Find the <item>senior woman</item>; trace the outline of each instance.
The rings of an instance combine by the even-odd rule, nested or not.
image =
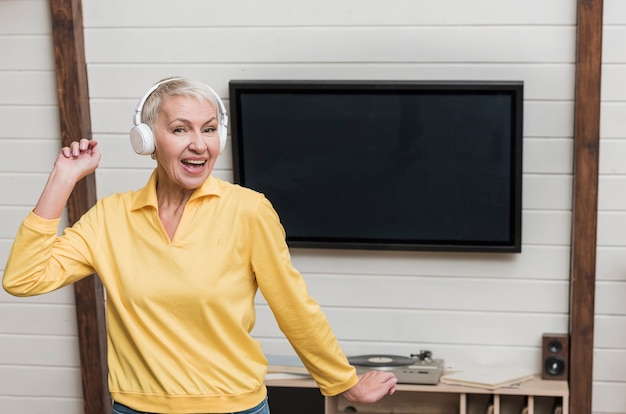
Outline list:
[[[195,79],[169,78],[156,83],[138,103],[130,142],[137,153],[151,155],[157,165],[144,188],[112,195],[99,200],[74,226],[57,235],[61,215],[75,183],[98,168],[101,155],[96,140],[80,139],[61,149],[37,204],[19,228],[3,275],[4,290],[16,296],[38,295],[60,288],[96,272],[107,291],[107,311],[109,390],[114,400],[113,413],[270,413],[264,383],[267,364],[260,345],[250,334],[255,322],[254,296],[260,289],[281,328],[325,396],[341,394],[353,402],[373,402],[395,391],[396,379],[391,373],[372,371],[359,377],[350,365],[317,302],[309,295],[300,273],[293,267],[278,215],[263,194],[221,180],[211,175],[215,162],[225,145],[227,117],[224,105],[212,89]]]

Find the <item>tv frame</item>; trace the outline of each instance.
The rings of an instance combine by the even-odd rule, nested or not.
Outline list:
[[[511,179],[511,240],[505,243],[471,243],[463,242],[455,243],[403,242],[399,243],[385,240],[360,242],[336,239],[320,240],[292,240],[287,229],[287,242],[290,247],[328,249],[412,251],[496,253],[521,253],[522,246],[522,175],[524,82],[520,81],[431,81],[409,80],[230,80],[229,87],[231,138],[234,182],[246,186],[243,170],[243,146],[241,134],[240,104],[242,94],[258,92],[321,91],[388,91],[405,90],[475,92],[494,94],[509,94],[512,98],[512,151],[511,170],[513,175]]]

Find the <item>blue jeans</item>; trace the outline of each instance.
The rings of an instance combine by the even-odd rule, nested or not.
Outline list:
[[[270,414],[269,406],[267,396],[261,403],[254,407],[246,410],[232,413],[227,414]],[[134,410],[114,401],[112,409],[112,414],[157,414],[155,413],[147,413],[139,411]]]

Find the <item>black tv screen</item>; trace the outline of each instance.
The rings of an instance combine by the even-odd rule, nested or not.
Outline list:
[[[446,251],[521,252],[521,209],[523,82],[326,81],[233,81],[229,83],[234,176],[235,182],[264,193],[276,208],[286,232],[287,243],[292,247]]]

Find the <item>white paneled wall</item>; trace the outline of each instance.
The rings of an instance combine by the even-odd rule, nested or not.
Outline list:
[[[595,317],[595,334],[593,405],[594,413],[626,413],[626,224],[626,51],[624,47],[626,40],[626,2],[618,0],[604,0],[603,58],[601,108],[601,133],[597,249]]]
[[[104,155],[96,177],[99,197],[144,186],[154,161],[133,154],[128,139],[133,108],[141,95],[157,80],[172,74],[196,77],[212,85],[228,104],[228,81],[232,79],[329,79],[520,80],[525,81],[523,217],[523,252],[519,254],[480,254],[404,252],[372,252],[298,249],[292,252],[294,262],[306,278],[311,292],[321,303],[347,353],[393,353],[405,355],[427,348],[453,368],[487,365],[523,367],[539,371],[541,334],[568,331],[571,214],[576,2],[568,0],[476,0],[399,0],[391,3],[368,0],[263,0],[185,0],[174,3],[163,0],[83,0],[83,5],[93,133]],[[36,199],[58,150],[58,126],[48,5],[46,0],[0,0],[0,53],[11,58],[0,60],[0,178],[0,267],[4,265],[15,230]],[[605,0],[605,13],[600,200],[594,402],[594,413],[626,413],[626,308],[623,301],[626,261],[624,253],[626,220],[626,116],[626,1]],[[17,299],[0,292],[0,411],[63,413],[82,413],[72,289],[36,298]],[[259,297],[256,335],[270,353],[292,353],[263,300]],[[215,176],[232,178],[232,161],[229,147],[217,162]]]
[[[60,147],[57,101],[49,6],[47,0],[0,0],[0,66],[0,168],[0,275],[3,271],[11,243],[19,224],[36,202]],[[45,296],[22,299],[11,297],[1,289],[0,293],[0,413],[82,413],[83,408],[73,288],[69,287]]]
[[[97,176],[99,196],[142,186],[154,163],[131,153],[127,135],[135,102],[153,82],[172,73],[197,77],[213,86],[227,101],[229,79],[336,79],[523,80],[525,84],[523,223],[523,253],[518,255],[292,250],[294,263],[303,273],[314,296],[320,301],[347,353],[394,353],[406,355],[427,348],[455,369],[476,365],[512,365],[540,371],[540,346],[542,332],[567,332],[571,218],[572,152],[576,5],[569,1],[407,1],[395,2],[395,7],[375,1],[302,1],[296,6],[287,1],[182,2],[173,14],[166,1],[84,1],[86,41],[94,136],[102,142],[103,160]],[[293,352],[275,324],[261,297],[256,334],[268,352]],[[218,162],[216,175],[229,179],[233,176],[230,149]]]

